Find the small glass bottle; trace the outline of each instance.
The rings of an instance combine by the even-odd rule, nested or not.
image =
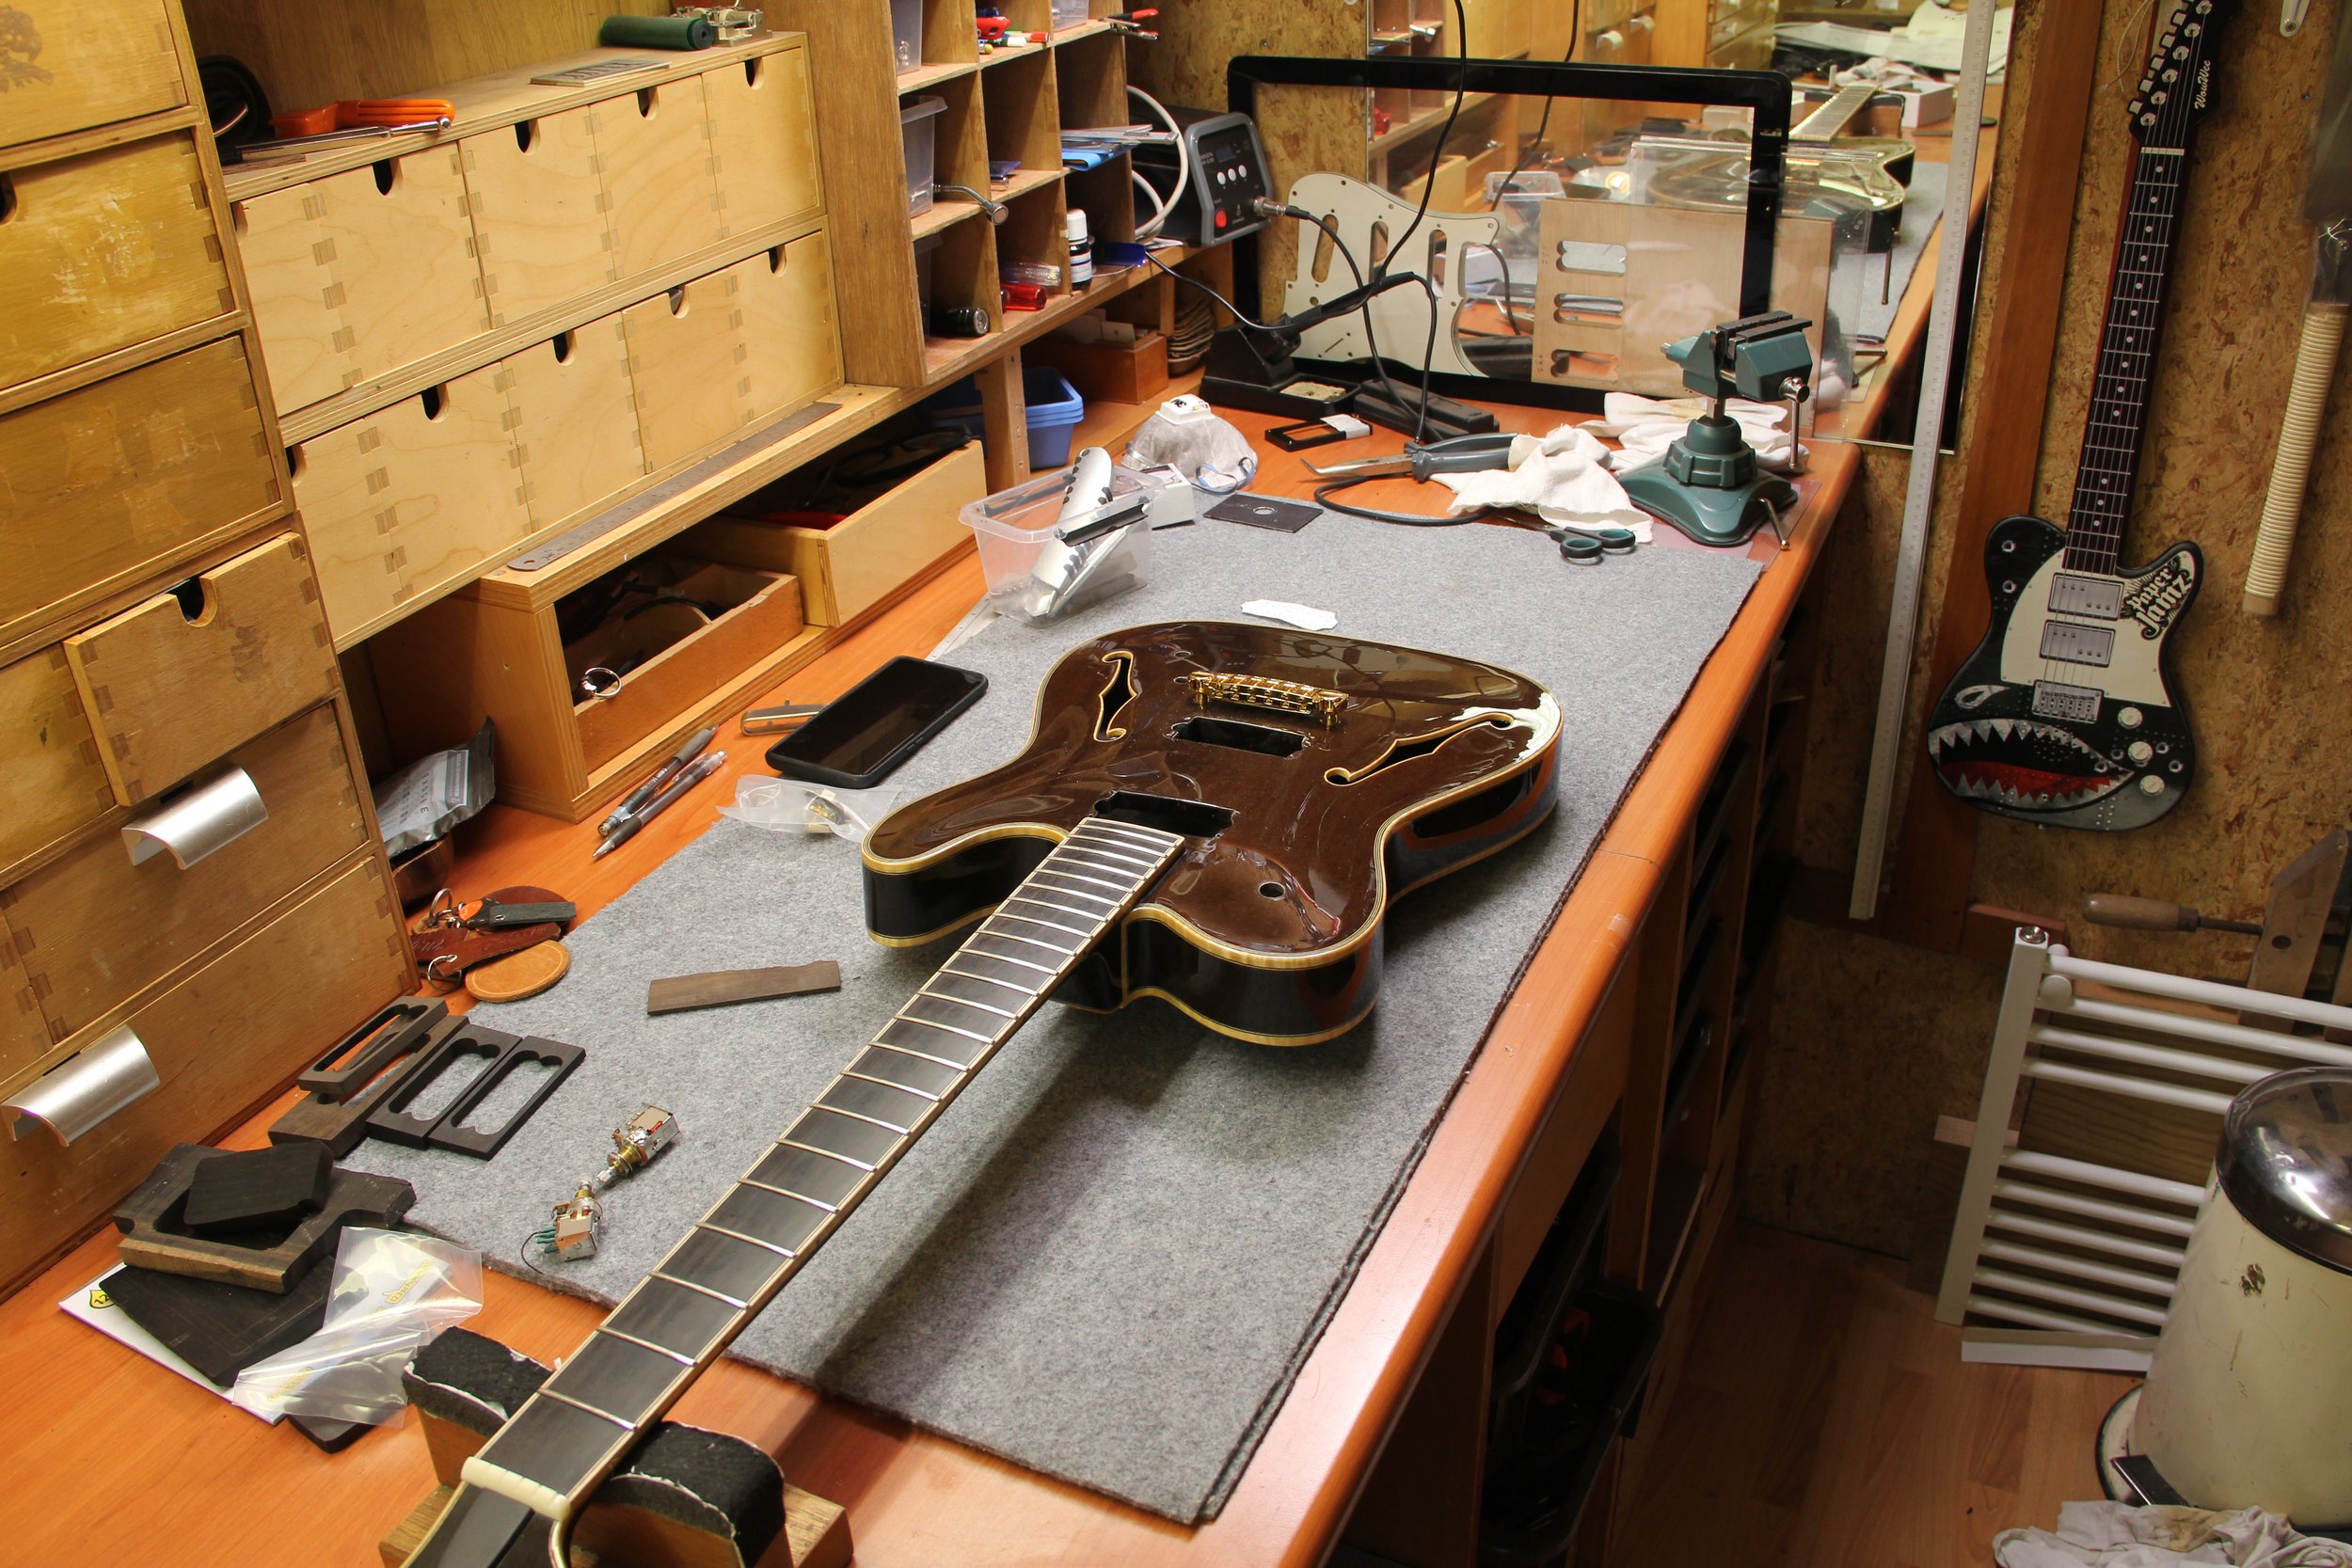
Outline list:
[[[1069,279],[1073,288],[1089,282],[1093,275],[1093,256],[1094,243],[1090,235],[1088,217],[1084,209],[1073,208],[1068,211],[1066,221],[1066,234],[1069,255]]]

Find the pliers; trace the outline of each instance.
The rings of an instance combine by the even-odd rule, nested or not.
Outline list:
[[[1304,465],[1318,477],[1364,479],[1406,475],[1422,482],[1438,473],[1507,469],[1511,465],[1511,451],[1515,436],[1509,433],[1484,433],[1454,437],[1426,444],[1408,442],[1402,456],[1367,458],[1323,467]]]

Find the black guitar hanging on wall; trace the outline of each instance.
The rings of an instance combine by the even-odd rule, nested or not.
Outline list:
[[[2176,543],[2139,568],[2120,568],[2175,239],[2192,129],[2214,103],[2213,30],[2233,6],[2226,0],[2187,0],[2166,24],[2128,111],[2138,150],[2110,281],[2103,336],[2067,529],[2027,515],[2006,518],[1992,531],[1984,558],[1993,613],[1988,632],[1934,706],[1927,734],[1932,767],[1946,788],[1974,806],[2018,820],[2100,831],[2143,828],[2171,811],[2194,781],[2197,757],[2185,707],[2172,695],[2167,643],[2201,586],[2202,558],[2194,543]]]

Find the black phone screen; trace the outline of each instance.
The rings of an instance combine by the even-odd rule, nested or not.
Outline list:
[[[986,677],[973,672],[908,656],[892,659],[770,749],[766,760],[781,775],[844,787],[866,788],[883,779],[986,689]]]

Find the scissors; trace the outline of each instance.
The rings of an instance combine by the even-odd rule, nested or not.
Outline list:
[[[1557,543],[1563,560],[1570,564],[1590,565],[1601,563],[1607,554],[1632,554],[1638,546],[1636,536],[1629,530],[1617,527],[1587,527],[1580,525],[1563,525],[1544,531]]]
[[[1303,465],[1319,478],[1368,479],[1391,476],[1408,476],[1422,482],[1438,473],[1509,469],[1514,436],[1509,433],[1488,433],[1459,436],[1425,444],[1408,442],[1402,456],[1366,458],[1322,467]]]

